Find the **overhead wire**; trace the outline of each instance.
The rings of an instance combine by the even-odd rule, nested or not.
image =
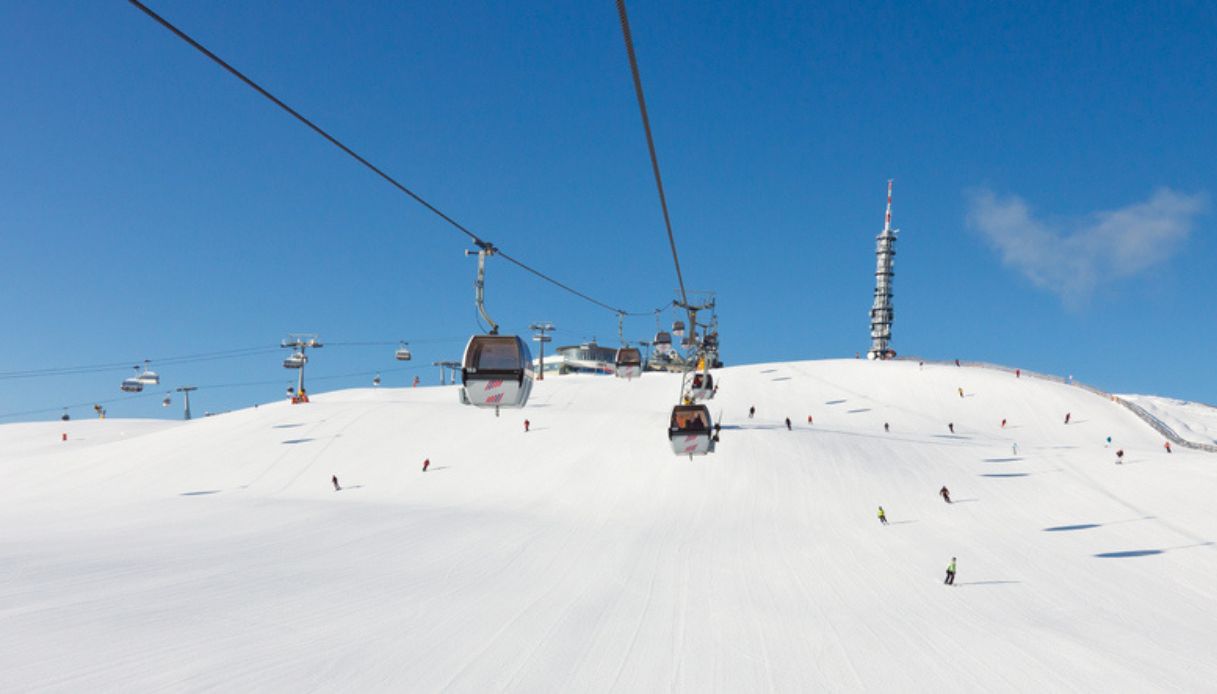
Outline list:
[[[654,176],[656,183],[666,230],[674,263],[683,305],[688,306],[688,299],[684,283],[661,174],[648,113],[638,64],[624,0],[617,0],[616,4],[636,94],[647,143]]]
[[[621,309],[599,300],[511,256],[482,238],[345,144],[295,109],[290,106],[150,8],[139,0],[128,0],[131,4],[182,40],[294,118],[397,189],[408,196],[474,242],[480,248],[493,251],[509,262],[543,280],[593,304],[615,313],[626,312]]]

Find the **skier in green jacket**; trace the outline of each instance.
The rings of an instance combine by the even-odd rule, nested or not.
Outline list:
[[[878,518],[882,525],[887,525],[888,523],[885,512],[882,506],[878,506]]]
[[[944,581],[944,584],[953,586],[956,572],[956,558],[953,556],[946,570],[946,577]]]

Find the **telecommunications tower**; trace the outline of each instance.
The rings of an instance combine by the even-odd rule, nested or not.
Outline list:
[[[876,276],[873,307],[870,312],[872,341],[867,359],[887,359],[895,356],[895,351],[890,348],[891,328],[893,320],[892,291],[892,282],[895,251],[894,247],[899,230],[891,227],[892,179],[888,183],[886,215],[884,229],[876,238]]]

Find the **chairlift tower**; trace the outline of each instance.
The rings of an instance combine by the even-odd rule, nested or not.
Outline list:
[[[183,393],[184,403],[184,420],[191,420],[192,418],[190,406],[190,392],[197,390],[198,388],[194,386],[184,386],[176,388],[176,392]]]
[[[873,306],[870,312],[872,343],[867,355],[868,359],[887,359],[895,356],[895,351],[891,349],[890,344],[893,319],[892,284],[895,250],[895,244],[899,231],[891,227],[892,181],[889,178],[884,230],[876,237],[876,277]]]
[[[531,323],[529,329],[535,332],[532,338],[539,346],[539,367],[537,377],[538,380],[544,380],[544,349],[545,343],[552,342],[552,338],[545,333],[556,330],[552,323],[547,322]]]
[[[304,368],[307,363],[307,348],[322,348],[323,345],[316,334],[289,334],[288,338],[281,341],[281,348],[294,350],[292,355],[284,361],[284,367],[298,369],[298,379],[295,393],[292,397],[292,404],[309,403],[304,386]]]

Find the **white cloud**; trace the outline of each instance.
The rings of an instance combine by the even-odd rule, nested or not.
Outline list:
[[[1085,302],[1099,285],[1136,275],[1163,263],[1178,251],[1192,230],[1194,218],[1208,208],[1208,200],[1205,194],[1186,195],[1162,187],[1146,201],[1115,210],[1095,212],[1078,221],[1054,223],[1038,218],[1023,200],[1016,196],[999,197],[991,191],[983,189],[970,193],[968,225],[979,231],[998,251],[1006,265],[1018,270],[1037,286],[1057,293],[1068,306],[1075,307]]]

